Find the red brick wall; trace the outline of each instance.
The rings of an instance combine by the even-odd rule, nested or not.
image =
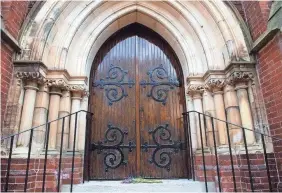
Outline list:
[[[271,134],[282,138],[282,34],[277,34],[265,47],[260,50],[257,56],[258,62],[257,67],[258,71],[266,108],[269,122]]]
[[[1,41],[1,120],[2,120],[1,125],[2,127],[0,128],[3,128],[3,124],[2,123],[5,121],[3,120],[5,111],[6,110],[7,100],[8,93],[12,77],[13,71],[13,66],[12,59],[13,51],[9,46],[4,43],[6,42]]]
[[[232,1],[229,3],[232,3],[236,8],[240,14],[242,18],[246,21],[245,15],[244,12],[241,1]]]
[[[253,40],[255,40],[266,31],[267,27],[268,18],[272,2],[273,1],[241,1],[242,3],[242,8],[245,14],[245,19],[251,33]]]
[[[9,180],[8,191],[16,191],[16,192],[24,190],[25,177],[26,169],[26,158],[13,158],[11,163],[10,170],[10,175]],[[30,160],[28,180],[27,192],[42,192],[44,162],[43,158],[34,158]],[[45,192],[57,192],[58,175],[59,165],[59,159],[54,157],[49,157],[47,161],[46,173],[45,184]],[[72,163],[72,157],[64,157],[62,160],[60,184],[70,184],[71,179]],[[80,156],[76,156],[74,162],[73,184],[78,184],[82,183],[83,166],[82,157]],[[1,190],[4,191],[5,184],[6,180],[7,164],[7,158],[1,158]]]
[[[1,1],[1,13],[4,21],[5,29],[17,40],[18,38],[21,26],[28,12],[28,7],[29,1]],[[13,69],[13,65],[12,60],[14,51],[13,50],[8,44],[1,39],[1,128],[3,128],[3,123],[7,102],[7,98],[11,81],[12,79]]]
[[[18,38],[20,29],[23,22],[28,12],[28,9],[29,1],[1,1],[1,7],[2,15],[3,17],[6,30],[16,39]]]
[[[250,154],[249,156],[251,167],[251,172],[253,179],[254,188],[256,192],[269,192],[269,187],[267,175],[266,167],[263,154],[258,153],[256,154]],[[235,174],[236,186],[237,191],[247,192],[251,191],[249,174],[248,171],[247,159],[245,154],[240,154],[242,155],[233,156],[233,161]],[[219,155],[218,158],[220,179],[221,183],[222,192],[234,192],[234,188],[232,171],[230,157],[229,155]],[[215,183],[215,187],[218,188],[218,179],[216,163],[215,159],[215,155],[205,155],[205,161],[207,181]],[[268,162],[270,170],[273,191],[277,191],[277,169],[276,160],[273,154],[268,154]],[[198,155],[195,159],[195,176],[197,180],[204,182],[204,174],[202,156]]]
[[[257,61],[257,70],[258,74],[263,97],[264,99],[268,121],[270,127],[270,131],[272,136],[276,136],[282,138],[282,33],[277,33],[273,39],[269,40],[269,42],[255,54]],[[242,7],[243,7],[247,23],[254,42],[267,30],[267,24],[271,5],[272,1],[242,1]],[[273,141],[274,149],[274,153],[277,159],[277,166],[281,177],[282,171],[282,141]]]

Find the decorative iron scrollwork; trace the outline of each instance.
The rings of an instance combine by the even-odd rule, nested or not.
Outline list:
[[[170,125],[167,124],[163,125],[159,125],[153,130],[149,130],[149,133],[152,134],[152,137],[155,144],[151,145],[150,145],[146,142],[140,146],[146,152],[148,152],[148,148],[153,148],[155,149],[150,160],[149,161],[148,159],[149,163],[154,164],[158,167],[167,169],[167,171],[170,171],[170,167],[172,159],[171,155],[174,153],[178,153],[180,149],[181,150],[182,150],[186,149],[185,145],[186,144],[180,141],[173,141],[171,138],[171,133],[168,127]]]
[[[174,89],[174,87],[178,87],[179,86],[179,82],[178,80],[171,77],[169,75],[167,71],[163,66],[161,63],[161,65],[153,69],[148,71],[147,74],[149,75],[150,81],[146,82],[148,81],[142,80],[140,83],[141,86],[145,87],[148,85],[153,86],[147,95],[148,97],[152,97],[155,101],[160,102],[164,105],[166,104],[166,102],[168,95],[168,91]]]
[[[109,101],[109,105],[111,105],[115,102],[117,102],[128,95],[123,85],[128,85],[129,88],[132,88],[134,85],[135,84],[133,80],[124,81],[126,75],[128,72],[129,71],[125,70],[118,66],[115,66],[111,64],[110,67],[109,71],[108,69],[107,75],[105,79],[101,79],[97,81],[96,80],[93,84],[94,87],[100,87],[100,89],[104,89],[105,87],[106,95],[106,96]]]
[[[128,145],[123,144],[124,142],[125,134],[126,136],[129,132],[125,130],[123,131],[118,127],[111,125],[113,124],[108,124],[108,129],[106,130],[103,142],[101,141],[96,142],[98,143],[93,143],[91,146],[91,150],[93,151],[97,150],[97,154],[102,154],[100,153],[104,152],[104,159],[105,171],[108,172],[108,169],[115,169],[122,165],[126,165],[127,164],[127,160],[125,158],[124,154],[123,149],[128,149],[130,153],[136,146],[133,142],[129,141]]]

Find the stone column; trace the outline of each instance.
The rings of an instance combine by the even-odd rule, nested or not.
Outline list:
[[[192,143],[192,147],[193,151],[196,151],[197,147],[198,147],[197,134],[195,115],[195,113],[190,113],[189,115],[191,135]],[[192,97],[189,95],[187,95],[186,98],[187,103],[188,111],[192,111],[195,110]]]
[[[47,120],[47,116],[49,103],[49,88],[47,85],[43,84],[39,86],[39,90],[37,93],[36,98],[34,111],[33,118],[32,127],[35,127],[41,125],[46,124]],[[34,130],[34,137],[32,146],[33,150],[35,150],[38,152],[43,148],[44,144],[45,137],[46,125],[45,125]]]
[[[203,113],[202,95],[204,90],[204,86],[200,84],[201,85],[190,85],[188,88],[188,94],[192,96],[194,110],[198,112]],[[200,148],[202,147],[201,142],[202,139],[203,141],[203,146],[206,147],[206,135],[204,126],[203,117],[201,114],[199,119],[198,113],[193,113],[191,114],[195,116],[195,120],[197,132],[197,136],[198,148]],[[202,133],[202,137],[201,139],[200,129],[201,128]],[[200,124],[201,122],[201,126]]]
[[[84,112],[80,112],[79,118],[79,122],[78,137],[78,150],[83,151],[84,151],[85,145],[85,140],[86,124],[86,113]],[[88,109],[88,97],[86,94],[82,99],[81,104],[81,108],[79,109],[87,111]],[[87,129],[92,129],[90,128],[89,128]]]
[[[214,99],[214,103],[216,107],[216,117],[221,120],[226,121],[225,107],[224,104],[223,91],[222,91],[219,89],[214,89],[213,92]],[[220,145],[224,145],[228,144],[227,137],[226,127],[226,123],[221,121],[215,121],[217,122],[217,126],[219,134],[219,143]]]
[[[241,119],[238,102],[236,92],[234,89],[234,86],[232,85],[227,84],[224,88],[224,95],[225,109],[227,116],[227,121],[240,126],[242,125],[241,123]],[[231,142],[234,144],[238,144],[242,142],[243,141],[242,132],[241,128],[239,128],[235,126],[229,124],[229,131]]]
[[[51,150],[55,150],[56,148],[56,139],[57,135],[58,121],[54,121],[55,120],[58,119],[59,113],[60,101],[61,95],[62,97],[61,89],[57,87],[51,87],[50,96],[49,112],[48,117],[48,121],[53,121],[50,125],[49,141],[49,145],[48,149]]]
[[[211,115],[209,116],[215,117],[215,107],[213,97],[211,92],[207,89],[206,88],[203,94],[203,104],[204,114]],[[209,147],[213,147],[214,146],[214,142],[212,125],[211,118],[207,117],[205,117],[206,126],[207,134],[207,142]],[[213,121],[214,125],[215,137],[216,144],[219,145],[218,142],[218,132],[217,128],[216,121]]]
[[[201,127],[202,134],[202,138],[204,147],[206,147],[206,135],[204,125],[203,118],[204,117],[200,115],[200,120],[199,118],[197,113],[196,112],[195,116],[197,128],[197,135],[198,147],[202,147],[201,142],[201,138],[200,129]],[[202,95],[202,93],[194,93],[193,96],[193,102],[195,110],[196,111],[202,113],[203,113]],[[200,128],[200,124],[201,122],[201,126]]]
[[[24,88],[25,89],[23,105],[21,117],[20,128],[20,132],[27,130],[32,128],[32,124],[34,109],[35,105],[36,95],[38,88],[37,82],[32,80],[27,80],[25,85]],[[24,147],[24,148],[28,146],[29,142],[30,134],[30,132],[27,132],[20,134],[18,139],[17,146]]]
[[[239,82],[237,83],[235,88],[237,92],[237,94],[239,105],[241,118],[242,122],[242,126],[249,129],[254,130],[250,104],[247,90],[248,89],[247,82]],[[247,144],[251,144],[255,143],[255,137],[254,132],[246,130],[245,131],[247,142]]]
[[[64,90],[66,91],[62,91],[62,96],[60,100],[59,114],[59,118],[67,116],[68,117],[64,118],[64,125],[63,142],[63,149],[65,150],[68,148],[69,130],[70,117],[68,115],[70,114],[71,108],[71,100],[70,91]],[[61,141],[62,129],[63,118],[58,121],[58,125],[56,143],[57,149],[60,149],[61,145]]]
[[[72,92],[71,103],[71,113],[74,113],[78,111],[80,110],[82,96],[81,92]],[[73,114],[71,117],[70,128],[69,145],[69,147],[71,151],[73,150],[74,140],[75,121],[76,116]],[[77,122],[76,139],[76,151],[78,146],[78,145],[79,121],[79,117],[80,113],[78,113],[77,116]]]

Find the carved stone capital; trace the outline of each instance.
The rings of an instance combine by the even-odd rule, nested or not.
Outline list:
[[[233,73],[227,78],[227,84],[234,85],[237,83],[241,83],[243,82],[248,83],[246,82],[253,81],[254,79],[254,74],[251,72],[247,72],[237,71]]]
[[[35,81],[38,83],[44,83],[45,79],[45,77],[39,72],[27,72],[20,71],[16,72],[16,78],[24,80],[28,80]]]
[[[188,90],[187,94],[192,96],[196,95],[200,95],[204,92],[205,88],[205,85],[203,84],[192,84],[188,86]]]
[[[85,85],[79,84],[77,85],[68,85],[66,88],[68,89],[66,90],[79,92],[84,92],[86,89]]]
[[[44,82],[49,86],[47,87],[54,87],[63,89],[67,88],[68,84],[64,81],[66,80],[60,79],[48,79]]]
[[[226,83],[225,79],[221,78],[212,78],[214,79],[209,79],[205,85],[206,89],[207,89],[213,92],[221,91],[225,85]]]

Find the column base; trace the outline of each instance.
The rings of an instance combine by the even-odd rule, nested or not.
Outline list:
[[[248,145],[247,147],[248,149],[248,153],[251,154],[259,153],[263,153],[263,148],[262,144],[260,144],[256,143],[257,144]],[[241,145],[237,145],[231,146],[231,151],[233,155],[246,154],[245,147],[243,144],[239,144]],[[227,145],[222,145],[217,147],[217,154],[222,155],[228,155],[230,154],[229,150],[229,146]],[[205,147],[204,149],[204,153],[207,154],[215,154],[215,150],[214,147]],[[197,155],[203,154],[202,153],[202,149],[198,148],[195,153]]]
[[[217,149],[217,153],[222,155],[229,154],[229,146],[227,145],[220,145],[222,146],[218,146]],[[234,150],[231,146],[231,151],[233,155],[234,151]],[[214,153],[214,149],[213,147],[213,151]]]
[[[248,153],[248,154],[263,153],[263,149],[262,144],[259,144],[255,143],[257,144],[247,145]],[[245,148],[244,144],[239,144],[241,145],[236,145],[232,148],[235,150],[236,154],[246,154]]]
[[[59,151],[55,149],[48,149],[47,155],[58,155],[59,153]],[[44,149],[43,148],[40,154],[41,155],[45,155],[46,150]]]
[[[17,147],[13,150],[12,155],[13,153],[13,157],[22,157],[27,158],[28,154],[28,147]],[[31,153],[32,155],[32,152]]]
[[[67,151],[66,149],[65,155],[71,155],[72,157],[73,153],[73,150],[68,149]],[[79,155],[82,153],[78,150],[75,150],[75,155]]]
[[[211,153],[211,148],[209,147],[204,147],[203,150],[204,148],[204,153],[207,154],[211,154],[212,152]],[[202,148],[197,148],[195,152],[196,155],[198,155],[202,154]]]

